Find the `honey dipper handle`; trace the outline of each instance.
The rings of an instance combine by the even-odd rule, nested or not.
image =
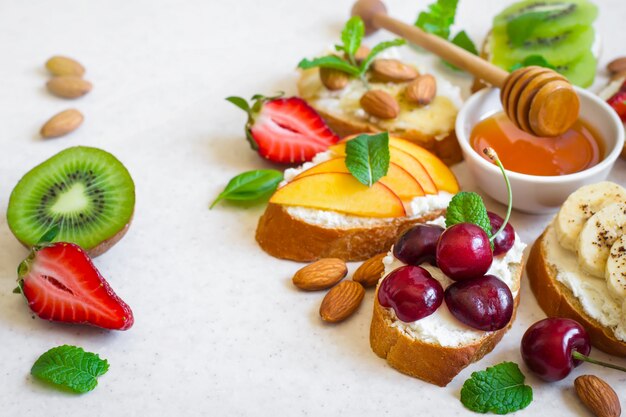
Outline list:
[[[437,36],[425,32],[415,26],[404,23],[380,12],[372,16],[373,23],[379,28],[383,28],[437,55],[446,61],[456,66],[469,72],[478,78],[487,82],[495,87],[502,87],[509,73],[477,56]]]

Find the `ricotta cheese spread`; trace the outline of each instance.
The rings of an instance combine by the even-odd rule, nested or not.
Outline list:
[[[437,344],[446,347],[457,347],[478,341],[490,333],[469,327],[454,317],[444,303],[431,315],[414,322],[406,323],[398,319],[392,307],[387,309],[392,319],[391,326],[396,328],[409,337],[433,344]],[[498,277],[510,287],[514,298],[519,291],[519,283],[516,276],[512,275],[511,267],[521,263],[525,246],[516,233],[514,245],[507,253],[494,258],[492,265],[487,273]],[[440,269],[429,264],[419,265],[427,270],[445,289],[455,282],[443,274]],[[383,260],[385,268],[383,280],[394,270],[406,264],[394,257],[393,248]],[[428,224],[435,224],[445,227],[445,217],[439,217]]]
[[[568,288],[579,301],[584,311],[591,317],[604,326],[612,329],[616,339],[626,342],[626,302],[618,301],[612,297],[607,286],[605,279],[596,277],[587,273],[580,268],[576,254],[563,248],[558,241],[554,227],[549,227],[545,237],[545,246],[547,262],[557,271],[556,280]]]

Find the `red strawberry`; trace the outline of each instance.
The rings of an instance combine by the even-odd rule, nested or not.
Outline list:
[[[296,97],[286,98],[255,96],[251,97],[255,102],[252,107],[243,99],[239,97],[230,97],[226,99],[248,113],[248,121],[246,125],[246,135],[253,149],[257,150],[260,155],[274,162],[283,163],[299,163],[310,161],[315,154],[326,150],[330,146],[338,141],[339,137],[331,131],[317,112],[303,100]]]
[[[28,258],[21,263],[18,269],[18,280],[20,289],[26,298],[31,309],[42,319],[70,323],[87,324],[108,329],[127,330],[133,325],[134,320],[131,308],[117,296],[96,268],[86,253],[76,244],[58,242],[34,248]]]
[[[617,113],[623,122],[626,122],[626,89],[623,85],[622,89],[612,96],[607,102]]]

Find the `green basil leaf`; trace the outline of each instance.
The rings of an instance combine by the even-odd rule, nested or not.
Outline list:
[[[248,171],[238,175],[231,179],[225,188],[210,206],[212,209],[220,200],[254,201],[266,196],[274,191],[283,179],[283,175],[280,171],[268,169],[266,170],[260,170]]]
[[[359,69],[339,57],[335,55],[328,55],[328,56],[316,58],[312,60],[304,59],[299,62],[298,67],[304,69],[308,69],[316,67],[330,68],[342,71],[354,76],[359,75]]]
[[[343,43],[343,49],[350,58],[350,62],[354,62],[354,56],[361,44],[362,39],[365,33],[365,28],[364,23],[359,16],[354,16],[348,20],[341,34],[341,39]]]
[[[382,42],[374,46],[366,58],[362,62],[360,66],[360,73],[363,74],[366,72],[376,56],[377,55],[384,50],[392,47],[404,45],[407,42],[403,39],[394,39],[396,40],[386,41]]]
[[[428,6],[428,10],[420,13],[415,23],[415,26],[419,27],[428,33],[430,33],[445,39],[449,39],[450,35],[450,27],[454,24],[458,1],[459,0],[437,0],[436,2]]]
[[[461,223],[472,223],[477,225],[483,229],[490,238],[492,234],[491,229],[491,224],[488,216],[487,211],[481,196],[473,192],[460,192],[453,197],[448,206],[446,214],[446,227]]]
[[[362,134],[351,140],[346,143],[346,158],[345,162],[346,166],[350,172],[357,180],[363,184],[371,187],[374,183],[387,174],[390,162],[389,141],[389,136],[387,132],[376,134]]]

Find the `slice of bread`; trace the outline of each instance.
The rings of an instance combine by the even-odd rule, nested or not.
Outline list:
[[[400,114],[396,119],[382,120],[369,116],[361,109],[359,101],[366,89],[361,80],[353,79],[343,90],[331,92],[321,82],[318,68],[302,71],[297,85],[300,97],[307,101],[322,117],[333,131],[342,137],[362,133],[372,133],[387,131],[392,135],[411,141],[434,153],[448,165],[462,161],[462,153],[455,134],[454,125],[461,101],[460,94],[449,82],[437,78],[438,90],[444,90],[449,96],[439,95],[427,106],[421,107],[408,103],[404,97],[404,89],[408,83],[385,83],[369,80],[370,88],[383,90],[395,97],[400,106]]]
[[[520,283],[523,268],[521,263],[509,263],[508,268],[513,279],[511,291],[515,294],[513,315],[508,325],[499,330],[490,332],[478,332],[482,334],[470,342],[455,346],[444,346],[438,343],[421,339],[416,337],[394,325],[397,320],[392,310],[381,306],[378,301],[377,288],[370,331],[370,344],[374,352],[380,357],[387,360],[390,366],[403,373],[442,387],[447,385],[458,373],[470,364],[479,360],[494,349],[515,320],[517,309],[519,303]],[[438,309],[447,309],[445,302]]]
[[[445,210],[435,210],[420,217],[405,217],[385,220],[353,227],[327,227],[309,222],[291,215],[285,206],[270,203],[259,221],[256,234],[256,239],[262,249],[274,257],[302,262],[308,262],[323,258],[338,258],[348,261],[360,261],[368,259],[380,253],[388,251],[398,237],[413,225],[431,220],[442,215]]]
[[[557,269],[558,260],[550,259],[547,247],[549,234],[553,232],[553,227],[551,223],[537,240],[531,250],[526,269],[531,288],[540,306],[549,317],[564,317],[578,321],[587,331],[591,339],[593,346],[607,353],[618,356],[626,357],[626,343],[617,339],[612,329],[602,325],[599,321],[589,315],[583,308],[581,302],[567,286],[557,280]]]

